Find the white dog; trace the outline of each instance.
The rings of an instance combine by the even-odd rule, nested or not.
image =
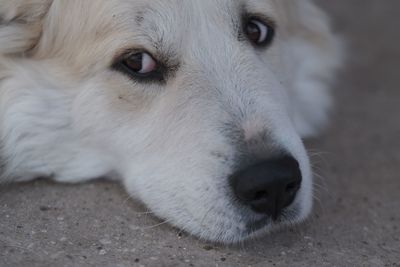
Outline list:
[[[203,239],[227,243],[237,242],[281,226],[299,222],[306,218],[312,206],[312,176],[309,160],[300,137],[314,135],[324,125],[331,102],[326,85],[340,62],[340,45],[331,32],[325,15],[309,0],[4,0],[0,0],[0,180],[5,181],[25,181],[40,177],[50,177],[59,182],[78,182],[105,176],[118,177],[133,197],[140,199],[159,217],[184,230]]]

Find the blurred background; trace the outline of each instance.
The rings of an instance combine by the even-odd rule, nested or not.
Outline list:
[[[8,186],[0,189],[0,266],[218,266],[400,266],[400,15],[400,0],[346,0],[324,1],[317,2],[332,16],[334,29],[347,43],[348,50],[346,66],[341,70],[337,82],[334,86],[337,106],[332,125],[322,137],[308,142],[317,175],[317,188],[315,209],[312,218],[301,226],[234,247],[223,247],[199,241],[160,222],[145,212],[144,208],[130,199],[118,185],[104,182],[75,186],[68,186],[39,181],[21,186]]]

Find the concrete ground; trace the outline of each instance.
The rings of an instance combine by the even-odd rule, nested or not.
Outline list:
[[[316,179],[319,184],[315,211],[309,222],[291,230],[284,231],[234,247],[227,247],[201,242],[164,224],[158,225],[160,221],[145,213],[141,205],[129,199],[121,187],[115,184],[103,182],[72,186],[55,184],[39,181],[30,184],[4,187],[0,189],[0,266],[251,266],[400,266],[400,63],[400,0],[348,0],[319,1],[333,16],[336,30],[346,38],[350,47],[347,67],[341,73],[336,87],[337,109],[332,126],[326,134],[307,145],[318,155],[313,157],[318,172],[323,178]]]

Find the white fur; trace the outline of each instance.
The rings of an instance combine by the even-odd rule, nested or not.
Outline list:
[[[174,225],[202,238],[222,242],[236,242],[280,226],[305,220],[312,207],[312,177],[309,160],[300,137],[313,135],[325,124],[331,101],[326,85],[340,60],[340,46],[331,33],[325,15],[308,0],[258,0],[246,1],[247,12],[264,14],[273,18],[277,25],[277,36],[272,46],[264,50],[257,50],[249,44],[238,40],[232,21],[242,19],[244,2],[223,0],[160,1],[128,0],[98,0],[94,9],[91,1],[71,0],[0,0],[0,132],[0,180],[25,181],[44,176],[63,182],[77,182],[116,173],[131,195],[140,199],[159,216]],[[234,170],[237,147],[225,131],[240,132],[245,144],[257,139],[260,134],[268,133],[269,138],[258,144],[265,155],[273,154],[276,149],[284,149],[299,161],[303,178],[302,186],[293,206],[298,208],[298,214],[290,216],[288,211],[287,220],[277,225],[269,223],[255,232],[249,230],[247,224],[265,218],[248,210],[241,210],[233,202],[227,179]],[[168,61],[177,62],[177,68],[165,84],[136,82],[110,68],[115,57],[129,48],[142,48],[169,56]]]

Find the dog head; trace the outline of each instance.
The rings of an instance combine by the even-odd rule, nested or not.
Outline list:
[[[300,64],[292,54],[293,42],[288,41],[313,33],[298,20],[289,24],[290,13],[284,6],[283,1],[254,0],[250,1],[209,0],[175,1],[114,0],[110,1],[3,0],[0,14],[6,23],[0,29],[0,51],[11,64],[2,67],[3,77],[3,108],[17,110],[24,125],[3,117],[3,144],[14,150],[14,173],[55,175],[55,179],[66,181],[90,178],[114,172],[118,173],[130,194],[144,202],[155,214],[176,226],[202,238],[222,242],[236,242],[280,226],[305,220],[312,206],[312,180],[309,160],[299,135],[306,122],[299,124],[295,117],[301,116],[294,104],[294,85]],[[22,137],[14,148],[6,135],[12,130]],[[308,1],[301,1],[305,7],[320,16]],[[293,27],[303,27],[303,31],[295,36]],[[18,99],[11,104],[6,99]]]

